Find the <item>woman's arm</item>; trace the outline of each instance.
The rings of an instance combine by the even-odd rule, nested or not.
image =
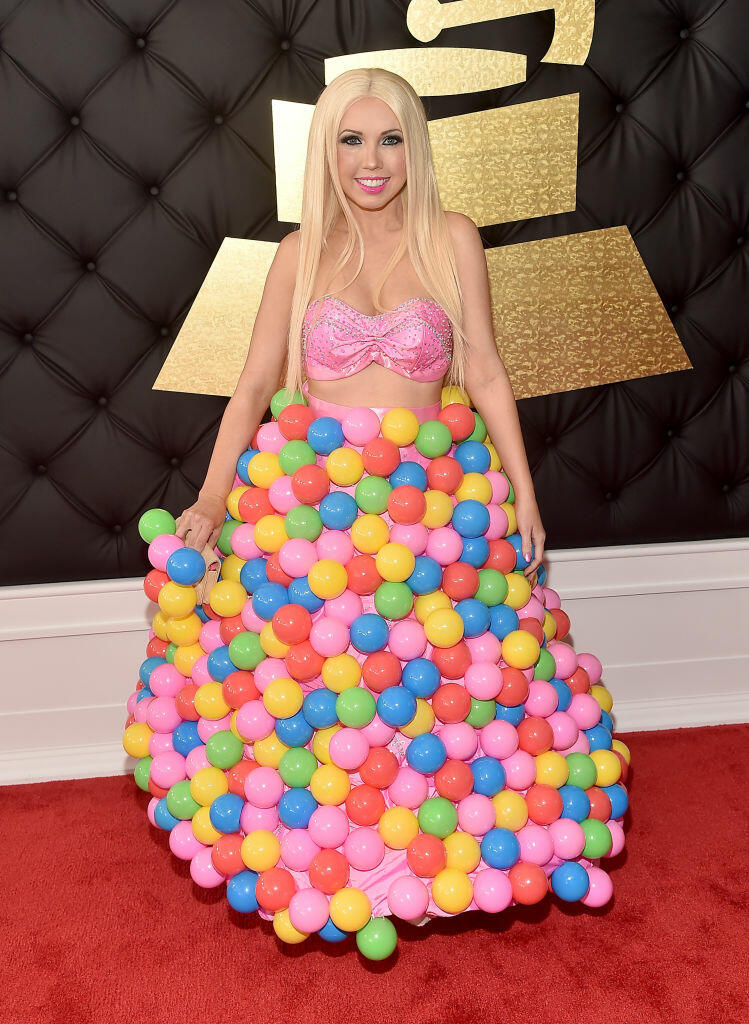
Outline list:
[[[519,421],[514,393],[505,367],[498,353],[493,331],[487,263],[481,238],[474,222],[463,214],[453,212],[446,215],[453,242],[463,299],[464,327],[468,341],[465,375],[466,389],[473,404],[485,422],[489,436],[498,453],[503,469],[511,481],[515,494],[515,508],[524,555],[530,559],[532,542],[535,549],[533,559],[524,571],[529,577],[541,562],[545,537],[541,521]]]
[[[286,352],[291,303],[295,283],[298,247],[298,231],[293,231],[281,241],[268,272],[252,333],[247,358],[234,392],[224,411],[205,479],[196,502],[182,514],[177,534],[200,551],[206,544],[215,545],[225,519],[225,503],[235,478],[237,458],[246,450],[278,384]]]

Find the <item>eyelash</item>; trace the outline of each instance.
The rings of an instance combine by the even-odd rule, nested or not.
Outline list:
[[[342,144],[348,144],[350,140],[360,141],[359,137],[355,135],[349,135],[345,136],[340,140]],[[396,144],[400,144],[404,141],[398,136],[394,135],[389,135],[384,137],[383,142],[384,142],[388,139],[395,139]]]

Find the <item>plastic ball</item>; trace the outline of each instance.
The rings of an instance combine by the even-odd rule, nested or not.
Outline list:
[[[381,961],[387,959],[395,950],[397,943],[397,932],[391,921],[386,917],[373,917],[362,927],[356,932],[356,943],[359,950],[366,959],[374,961]]]
[[[473,898],[473,886],[467,874],[455,868],[444,868],[434,879],[432,883],[432,897],[437,906],[448,914],[459,914],[468,908]]]
[[[417,921],[424,916],[429,904],[429,892],[426,886],[420,879],[407,875],[401,875],[393,880],[389,886],[387,895],[388,907],[393,915],[403,920],[410,921]]]

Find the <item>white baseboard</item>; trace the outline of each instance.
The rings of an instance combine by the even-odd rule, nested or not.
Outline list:
[[[749,722],[749,538],[727,540],[546,551],[547,584],[557,591],[571,622],[570,639],[577,650],[595,653],[604,665],[603,681],[612,693],[616,733]],[[0,654],[5,682],[3,710],[0,714],[0,784],[118,775],[131,771],[135,762],[124,753],[120,740],[126,715],[125,702],[136,685],[138,668],[144,656],[151,605],[144,596],[140,578],[0,588]]]

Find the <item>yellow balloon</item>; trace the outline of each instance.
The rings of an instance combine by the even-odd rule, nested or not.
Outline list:
[[[314,770],[309,785],[310,791],[319,804],[338,806],[346,800],[351,788],[351,779],[345,770],[332,763],[324,763]]]
[[[252,484],[267,490],[275,480],[284,475],[279,462],[278,455],[272,452],[262,451],[255,454],[249,461],[247,468],[247,474]]]
[[[284,754],[290,748],[281,741],[274,730],[267,737],[255,741],[252,748],[254,760],[261,765],[276,768],[277,769]]]
[[[418,621],[425,625],[427,617],[436,610],[441,609],[452,609],[452,602],[446,593],[441,590],[437,590],[417,597],[414,602],[414,614]]]
[[[332,895],[329,907],[331,919],[334,925],[342,930],[350,932],[356,931],[365,926],[371,917],[371,903],[368,896],[360,889],[353,887],[344,887]]]
[[[464,632],[464,625],[463,620],[459,613],[452,608],[439,608],[432,611],[426,618],[424,622],[424,630],[428,641],[435,647],[444,648],[453,646],[462,639]]]
[[[192,817],[192,830],[194,835],[197,840],[205,845],[212,845],[220,838],[221,834],[213,825],[210,819],[210,806],[201,806]]]
[[[295,928],[291,922],[288,908],[275,912],[272,922],[274,930],[279,939],[284,942],[290,944],[299,944],[309,937],[309,933],[302,932]]]
[[[275,658],[284,658],[289,649],[289,645],[285,644],[277,638],[273,629],[271,622],[267,622],[263,627],[259,635],[261,647],[267,656]]]
[[[232,617],[239,614],[248,598],[248,594],[240,582],[222,579],[215,583],[209,591],[208,602],[215,613],[223,617]]]
[[[514,505],[514,503],[507,501],[500,503],[500,507],[505,510],[508,520],[508,528],[505,537],[517,532],[517,520]]]
[[[167,639],[178,645],[186,645],[197,643],[204,623],[195,612],[183,617],[168,617],[166,624]]]
[[[346,447],[341,447],[336,449],[327,456],[325,468],[332,482],[342,487],[351,486],[360,480],[364,471],[364,465],[361,455],[353,449]]]
[[[244,492],[250,489],[248,485],[239,485],[231,490],[226,499],[226,508],[230,515],[234,520],[241,521],[241,516],[238,509],[238,503],[239,499]]]
[[[207,766],[195,772],[190,782],[190,792],[194,800],[203,806],[209,806],[218,797],[228,792],[228,781],[224,771],[214,766]]]
[[[376,553],[375,561],[377,570],[384,580],[392,582],[405,582],[414,570],[415,562],[415,557],[413,553],[406,545],[395,542],[387,542]]]
[[[245,744],[246,740],[241,734],[238,729],[236,725],[237,710],[233,710],[231,714],[230,723],[229,727],[231,732],[239,739]]]
[[[371,513],[366,513],[357,517],[350,529],[351,541],[359,552],[367,554],[376,554],[389,540],[389,528],[385,520],[378,515]]]
[[[513,571],[504,574],[508,584],[508,592],[504,599],[503,603],[516,610],[524,606],[527,602],[531,595],[531,586],[527,577],[520,571]]]
[[[158,596],[158,603],[160,608],[167,616],[182,617],[189,615],[195,608],[197,596],[194,586],[180,585],[169,579],[160,590]]]
[[[490,464],[489,468],[492,470],[501,470],[501,461],[495,447],[491,441],[490,442],[487,437],[483,442],[489,451],[490,453]]]
[[[124,731],[122,743],[125,750],[130,756],[140,759],[149,755],[149,743],[154,731],[145,723],[135,722],[128,726]]]
[[[473,896],[473,886],[466,873],[455,868],[446,867],[436,875],[432,883],[432,897],[437,906],[447,913],[456,914],[465,911],[471,903]]]
[[[274,867],[280,859],[281,849],[279,840],[273,833],[267,830],[254,830],[245,836],[241,844],[240,853],[243,861],[248,868],[259,873]]]
[[[268,514],[260,518],[254,526],[253,539],[260,549],[268,553],[276,553],[289,538],[285,526],[285,520],[283,516]]]
[[[385,413],[381,422],[381,432],[384,437],[401,447],[411,444],[417,436],[420,424],[416,414],[409,408],[392,408]]]
[[[353,655],[346,653],[326,658],[322,666],[321,674],[324,685],[329,689],[339,694],[347,689],[358,685],[361,678],[361,665]]]
[[[290,718],[301,709],[304,697],[301,687],[298,682],[290,678],[280,677],[271,681],[266,688],[262,696],[265,709],[275,718]]]
[[[479,865],[481,858],[481,851],[479,843],[473,835],[460,831],[455,831],[443,840],[447,852],[446,868],[454,868],[463,873],[474,871]]]
[[[225,557],[221,565],[221,575],[223,579],[230,580],[236,582],[240,582],[240,574],[246,560],[231,552],[229,555]]]
[[[430,489],[424,492],[426,503],[426,510],[420,522],[429,529],[433,529],[444,526],[451,521],[454,507],[450,495],[443,491]]]
[[[617,756],[613,750],[605,749],[598,749],[590,752],[590,756],[596,767],[596,779],[595,786],[604,787],[612,785],[619,781],[621,774],[621,765]]]
[[[385,810],[379,820],[377,828],[386,846],[397,850],[406,849],[410,843],[419,832],[418,820],[413,811],[408,808],[399,806],[394,806]]]
[[[466,405],[470,407],[470,400],[468,394],[462,389],[454,385],[451,385],[442,387],[441,398],[442,409],[447,405],[455,403]]]
[[[630,750],[624,742],[615,738],[612,741],[612,749],[618,751],[624,758],[628,765],[631,763],[631,755]]]
[[[504,789],[491,798],[496,812],[496,827],[502,827],[515,832],[524,827],[528,820],[528,806],[523,796],[518,792]]]
[[[557,626],[553,616],[549,610],[545,610],[544,618],[542,624],[542,630],[547,641],[553,638],[556,632]]]
[[[502,656],[509,666],[520,669],[528,668],[534,665],[539,658],[540,646],[538,641],[533,634],[523,629],[515,629],[506,634],[501,643]]]
[[[544,784],[559,788],[568,782],[569,774],[569,764],[564,756],[555,751],[548,751],[535,756],[536,770],[536,783]]]
[[[310,589],[318,598],[325,600],[333,599],[341,595],[348,585],[348,579],[345,567],[338,561],[331,559],[320,559],[310,567],[307,578]]]
[[[611,694],[605,686],[601,684],[595,684],[590,687],[590,693],[599,703],[603,710],[607,712],[611,712],[613,705],[613,699]]]
[[[191,676],[194,665],[206,653],[199,643],[182,646],[178,646],[174,654],[174,666],[183,676],[187,677]]]
[[[329,745],[333,735],[342,727],[338,724],[322,729],[318,729],[314,735],[312,751],[318,761],[324,764],[332,764],[332,761],[329,750]]]
[[[431,732],[435,722],[435,715],[431,705],[428,701],[422,698],[416,698],[417,710],[411,721],[404,726],[400,727],[399,731],[405,736],[411,738],[427,733]]]
[[[483,473],[473,472],[464,473],[464,477],[455,492],[455,497],[459,500],[474,499],[487,506],[492,496],[492,486],[490,481]]]
[[[201,717],[214,721],[221,719],[230,712],[231,708],[223,696],[222,684],[217,682],[209,682],[197,688],[194,697],[195,709]]]
[[[152,626],[157,637],[163,641],[168,641],[169,637],[167,631],[167,626],[171,617],[167,615],[159,609],[154,615],[152,621]]]

